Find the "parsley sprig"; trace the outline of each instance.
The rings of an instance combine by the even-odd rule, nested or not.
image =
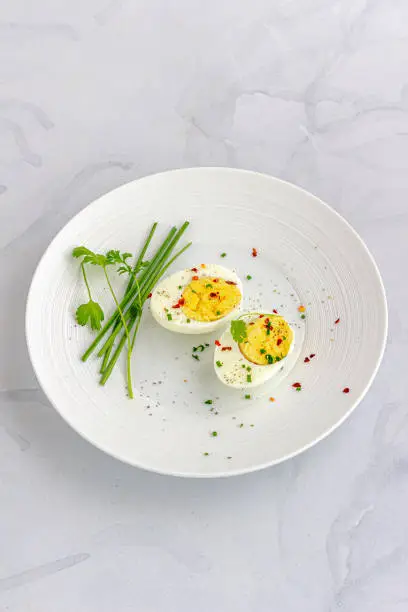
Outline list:
[[[111,249],[105,255],[94,252],[83,246],[74,248],[73,257],[82,258],[81,267],[89,298],[88,303],[80,306],[75,314],[80,325],[89,324],[92,329],[99,332],[81,358],[84,362],[104,342],[96,355],[102,359],[100,384],[104,385],[109,378],[118,360],[123,348],[127,343],[127,382],[129,397],[133,397],[131,374],[131,357],[141,320],[144,304],[158,281],[172,264],[192,243],[189,243],[173,255],[174,249],[190,223],[186,222],[179,228],[173,227],[155,253],[145,262],[145,256],[158,224],[154,223],[133,266],[129,262],[132,254]],[[103,270],[105,277],[116,307],[115,311],[103,325],[104,314],[100,305],[93,300],[86,273],[86,265],[100,266]],[[113,288],[108,270],[111,266],[120,274],[127,274],[129,278],[123,297],[119,299]]]

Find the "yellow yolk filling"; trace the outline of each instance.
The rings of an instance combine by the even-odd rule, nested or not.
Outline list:
[[[255,364],[262,365],[268,365],[278,362],[287,356],[293,339],[293,333],[289,325],[283,317],[272,315],[266,315],[247,324],[247,337],[243,342],[238,345],[245,358]]]
[[[235,309],[239,304],[242,298],[240,290],[235,283],[217,277],[200,277],[199,279],[193,280],[185,288],[182,295],[183,301],[182,309],[186,317],[199,321],[205,322],[214,321],[222,318]]]

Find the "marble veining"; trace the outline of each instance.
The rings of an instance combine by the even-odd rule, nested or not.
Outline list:
[[[198,0],[89,0],[85,3],[13,0],[0,6],[0,325],[0,612],[46,612],[199,611],[405,612],[408,608],[408,483],[408,430],[406,356],[408,343],[407,290],[403,266],[408,256],[408,3],[404,0],[267,0],[202,2]],[[57,415],[36,383],[27,354],[24,336],[24,304],[32,273],[48,242],[70,217],[103,193],[129,180],[170,168],[196,165],[233,166],[266,172],[294,182],[326,200],[355,226],[375,255],[386,286],[390,310],[390,336],[385,358],[371,391],[347,423],[318,446],[282,466],[241,478],[208,482],[171,479],[140,472],[106,457],[77,436]]]

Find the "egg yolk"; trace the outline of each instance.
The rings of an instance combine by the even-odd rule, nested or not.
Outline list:
[[[268,365],[278,362],[286,357],[289,351],[293,338],[293,333],[289,325],[283,317],[272,315],[265,315],[247,324],[247,337],[243,342],[239,344],[239,348],[246,359],[257,365]]]
[[[241,300],[241,293],[235,282],[225,280],[221,278],[205,277],[201,277],[196,280],[192,280],[185,288],[182,295],[184,301],[182,307],[183,312],[188,318],[204,322],[214,321],[222,318],[235,309],[239,304]]]

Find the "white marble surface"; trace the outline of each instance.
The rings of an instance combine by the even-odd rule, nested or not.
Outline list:
[[[174,0],[45,0],[41,3],[17,0],[0,5],[0,326],[0,610],[11,612],[214,611],[301,612],[402,612],[408,610],[408,414],[407,397],[408,291],[403,263],[408,254],[408,4],[406,0]],[[389,297],[390,335],[385,359],[371,391],[347,423],[316,448],[285,464],[251,476],[219,481],[190,481],[160,477],[123,466],[89,446],[64,424],[39,391],[26,352],[23,327],[24,301],[32,272],[47,243],[71,216],[99,195],[127,181],[163,169],[196,165],[228,165],[264,171],[288,179],[321,196],[348,218],[364,238],[378,261]]]

